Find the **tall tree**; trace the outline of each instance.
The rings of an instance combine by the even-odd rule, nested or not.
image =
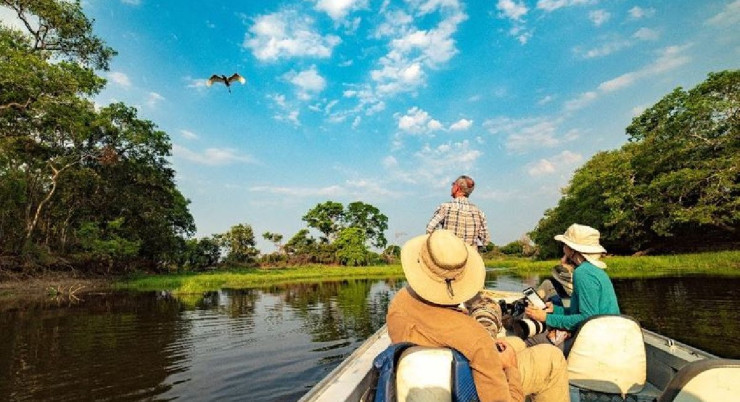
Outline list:
[[[321,204],[318,204],[304,215],[302,220],[306,222],[309,227],[317,230],[323,234],[322,241],[326,243],[332,242],[336,235],[341,228],[342,219],[344,215],[344,206],[340,203],[331,201],[327,201]]]
[[[740,224],[740,70],[709,73],[707,80],[689,91],[677,88],[633,120],[626,130],[629,140],[621,149],[597,154],[574,174],[557,207],[547,211],[531,235],[540,246],[544,257],[558,254],[550,244],[552,235],[561,232],[574,221],[601,229],[606,249],[616,253],[688,250],[711,246],[730,247],[737,244]]]
[[[364,233],[366,239],[372,242],[373,246],[379,249],[383,249],[387,244],[387,240],[384,234],[388,227],[388,217],[381,213],[377,207],[358,201],[349,204],[344,213],[343,220],[345,227],[352,227],[361,229]]]

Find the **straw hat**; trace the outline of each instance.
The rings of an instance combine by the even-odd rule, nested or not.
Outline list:
[[[564,234],[554,236],[555,240],[562,242],[567,245],[572,249],[579,252],[590,262],[594,265],[602,269],[606,268],[606,264],[600,260],[601,256],[607,252],[599,243],[600,235],[599,231],[591,227],[574,223],[566,230]]]
[[[403,271],[410,286],[421,298],[434,304],[447,305],[456,305],[472,298],[483,288],[485,279],[485,267],[482,259],[476,250],[450,231],[441,229],[427,235],[418,236],[405,243],[401,251],[401,259]]]

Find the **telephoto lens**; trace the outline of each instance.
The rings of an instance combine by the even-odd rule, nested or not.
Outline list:
[[[523,318],[525,319],[515,320],[513,324],[513,330],[516,335],[517,336],[524,340],[528,338],[537,334],[545,332],[546,328],[545,324],[541,322],[527,318]]]

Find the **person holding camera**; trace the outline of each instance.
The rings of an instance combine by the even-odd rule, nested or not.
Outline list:
[[[397,293],[389,305],[387,316],[388,333],[392,343],[409,342],[420,346],[445,347],[457,350],[469,360],[474,384],[481,401],[524,401],[526,395],[532,395],[532,402],[569,401],[567,365],[563,355],[558,349],[550,345],[542,345],[526,348],[518,338],[521,348],[503,339],[496,339],[473,317],[462,311],[459,305],[478,296],[483,288],[485,280],[485,268],[482,258],[474,248],[448,230],[440,229],[426,235],[418,236],[406,242],[401,251],[401,263],[408,285]]]
[[[550,331],[530,337],[526,340],[527,345],[534,345],[542,343],[552,343],[564,349],[563,339],[571,337],[572,332],[584,321],[591,316],[606,314],[620,314],[617,298],[611,281],[605,270],[607,265],[600,259],[606,252],[599,242],[600,238],[599,231],[591,227],[574,223],[561,235],[556,235],[554,239],[563,243],[563,250],[562,265],[573,265],[573,289],[569,307],[558,306],[548,301],[545,310],[529,306],[525,310],[525,315],[531,319],[546,324]]]

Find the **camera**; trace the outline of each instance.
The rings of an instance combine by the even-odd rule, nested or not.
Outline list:
[[[512,324],[514,333],[519,337],[524,340],[525,340],[529,337],[545,332],[546,328],[545,324],[541,322],[527,318],[513,320]]]
[[[530,304],[526,297],[516,300],[511,303],[505,303],[503,300],[499,301],[503,316],[503,323],[505,328],[512,331],[520,338],[525,340],[529,337],[545,332],[547,328],[545,324],[541,322],[527,318],[524,314],[526,307]]]

